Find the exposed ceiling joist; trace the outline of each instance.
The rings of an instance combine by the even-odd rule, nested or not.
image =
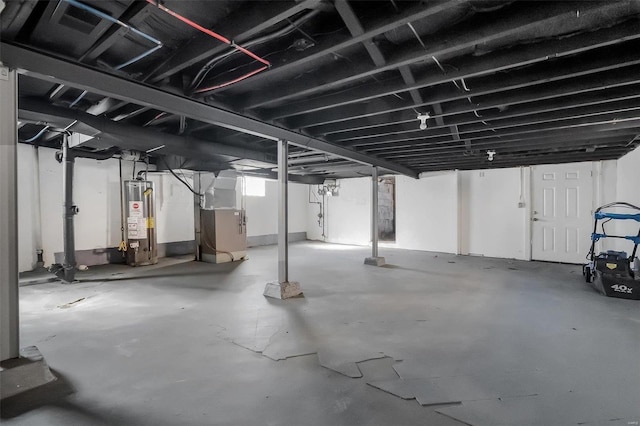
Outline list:
[[[220,23],[217,31],[228,36],[236,42],[241,43],[254,36],[306,9],[314,9],[322,0],[305,0],[297,2],[284,1],[274,2],[256,2],[249,7],[243,7],[232,16]],[[157,82],[189,67],[223,52],[229,48],[226,44],[218,43],[206,34],[198,34],[195,39],[189,41],[187,49],[178,49],[162,64],[158,68],[149,79],[152,82]]]
[[[551,140],[547,138],[526,138],[515,140],[514,139],[502,141],[482,142],[477,142],[469,145],[460,143],[423,148],[420,150],[421,156],[413,156],[421,158],[430,158],[439,154],[445,154],[449,156],[455,154],[466,155],[472,152],[484,152],[487,150],[495,150],[501,152],[515,152],[532,149],[553,149],[559,146],[563,147],[574,146],[612,145],[627,144],[634,136],[640,132],[637,127],[630,129],[624,129],[619,131],[603,132],[585,134],[573,136],[556,136]],[[393,153],[387,157],[399,160],[413,158],[405,153]]]
[[[469,91],[461,91],[451,85],[439,85],[430,90],[427,105],[435,103],[445,103],[453,101],[521,89],[534,86],[607,72],[621,68],[640,64],[640,59],[636,54],[634,49],[626,48],[604,57],[597,57],[589,62],[575,62],[570,59],[558,60],[552,67],[547,64],[541,64],[536,69],[516,70],[502,75],[500,79],[479,77],[475,82],[467,82]],[[392,112],[412,108],[406,101],[395,98],[389,98],[383,99],[377,98],[363,106],[350,104],[345,107],[325,109],[323,114],[306,114],[294,116],[285,120],[288,126],[294,128],[303,128]]]
[[[88,67],[76,64],[41,53],[2,42],[0,51],[2,60],[8,66],[21,70],[22,73],[53,82],[65,84],[105,96],[109,96],[144,106],[154,107],[172,114],[183,115],[193,119],[273,140],[285,139],[292,144],[333,154],[350,160],[383,168],[398,173],[417,178],[417,173],[413,170],[376,157],[345,148],[286,129],[188,98],[170,93],[150,86],[129,80]]]
[[[526,165],[548,164],[571,163],[585,161],[591,161],[592,155],[587,153],[565,152],[557,152],[544,154],[527,156],[523,154],[504,157],[497,155],[491,163],[485,159],[481,161],[474,159],[466,159],[454,161],[421,162],[413,165],[422,168],[426,171],[436,171],[457,169],[462,170],[470,170],[482,168],[499,168],[514,167]],[[618,148],[601,154],[602,160],[609,160],[616,159],[626,151]]]
[[[286,0],[245,5],[232,0],[187,2],[167,1],[166,6],[199,25],[187,25],[144,1],[102,2],[79,0],[83,15],[67,1],[44,2],[10,1],[2,14],[2,56],[25,70],[19,81],[20,96],[78,114],[89,114],[85,121],[100,120],[147,133],[131,143],[141,150],[155,147],[158,137],[174,141],[166,146],[191,164],[215,169],[228,166],[272,175],[272,164],[218,153],[245,153],[253,158],[274,157],[276,139],[291,140],[291,172],[317,178],[358,176],[373,164],[383,170],[417,176],[416,172],[454,168],[487,168],[581,159],[593,161],[617,157],[635,148],[640,127],[640,1],[432,0],[383,1],[331,0]],[[59,144],[59,133],[46,131],[33,114],[19,133],[22,140],[52,146]],[[76,131],[97,132],[102,139],[85,143],[94,149],[122,143],[124,127],[112,130],[117,137],[84,124]],[[272,66],[254,75],[255,65],[246,55],[234,55],[234,41]],[[164,46],[158,54],[142,40],[146,35]],[[232,45],[215,41],[210,35],[217,32]],[[200,143],[223,151],[192,149]],[[488,150],[499,152],[492,163],[485,154]],[[429,113],[422,130],[417,116]],[[126,64],[117,70],[109,64]]]
[[[586,27],[593,21],[602,16],[602,5],[592,2],[585,2],[581,8],[580,18],[576,18],[576,5],[571,2],[555,2],[551,8],[532,8],[528,12],[518,11],[515,16],[509,16],[498,22],[490,22],[473,32],[462,31],[449,37],[444,41],[429,44],[423,51],[416,51],[410,46],[401,49],[383,66],[371,65],[365,62],[359,63],[331,64],[331,74],[323,74],[325,82],[314,75],[298,79],[278,88],[275,95],[273,90],[262,94],[261,99],[256,95],[250,97],[247,104],[241,105],[245,109],[258,108],[288,100],[311,96],[322,91],[337,87],[404,66],[426,61],[431,62],[433,57],[440,59],[485,43],[490,43],[529,29],[554,25],[560,22],[576,20]],[[514,60],[523,63],[542,60],[546,57],[554,57],[559,45],[567,44],[565,52],[561,50],[559,56],[582,50],[590,45],[605,45],[618,42],[625,36],[637,37],[637,32],[629,34],[629,30],[622,29],[619,34],[614,30],[612,35],[606,33],[602,42],[596,37],[583,36],[576,43],[569,38],[562,43],[555,41],[548,41],[552,48],[539,47]],[[615,1],[605,8],[612,14],[617,13],[622,16],[626,9]],[[492,61],[483,62],[484,69],[480,67],[469,74],[486,73]],[[283,112],[273,112],[268,116],[275,119],[287,115]],[[500,69],[509,66],[510,62],[501,63],[497,61],[495,69]],[[409,90],[400,85],[387,91],[392,92]],[[413,88],[417,88],[436,83],[425,80]],[[434,78],[445,81],[452,80],[439,73]],[[327,100],[329,105],[334,101]],[[460,73],[464,78],[464,71]]]
[[[584,78],[573,81],[523,88],[512,92],[493,94],[481,97],[475,97],[472,105],[466,100],[448,103],[443,110],[444,117],[461,114],[477,112],[483,114],[485,110],[498,109],[538,102],[561,99],[584,94],[598,97],[607,96],[607,91],[618,88],[624,91],[626,87],[640,82],[640,67],[631,67],[624,69],[611,71],[602,75],[597,79]],[[348,134],[354,132],[360,133],[362,129],[372,129],[375,133],[375,128],[413,118],[413,113],[409,113],[406,109],[399,109],[386,114],[378,114],[311,127],[307,129],[310,133],[317,135]]]
[[[95,60],[118,41],[122,37],[126,35],[129,31],[126,27],[119,25],[112,25],[79,59],[80,62],[91,62]],[[130,25],[138,26],[149,14],[150,5],[145,2],[133,2],[132,6],[121,16],[117,19]]]
[[[493,133],[501,136],[515,134],[528,129],[538,128],[551,123],[570,122],[574,123],[579,122],[584,123],[598,121],[602,117],[632,118],[640,115],[640,102],[636,99],[630,99],[608,105],[597,104],[573,109],[565,112],[549,112],[536,114],[535,119],[529,115],[522,117],[516,117],[511,119],[497,120],[490,123],[480,122],[469,124],[459,128],[459,137],[464,138],[476,138],[475,133]],[[347,145],[352,146],[364,146],[368,147],[391,144],[393,147],[397,142],[420,141],[426,141],[448,135],[447,128],[441,128],[436,131],[427,133],[418,129],[411,132],[404,132],[392,135],[353,141]]]
[[[595,123],[581,124],[574,126],[562,126],[550,127],[543,129],[538,129],[532,132],[524,132],[520,134],[514,134],[509,137],[493,135],[487,135],[473,139],[472,147],[483,143],[484,142],[512,143],[530,139],[545,138],[572,137],[576,138],[582,135],[588,135],[594,138],[596,133],[603,133],[620,130],[634,131],[640,127],[640,117],[622,122],[608,122],[596,124]],[[431,150],[436,147],[452,144],[450,140],[442,140],[423,143],[412,143],[403,144],[399,143],[392,147],[374,148],[371,151],[379,152],[390,157],[396,157],[400,154],[406,154],[406,156],[424,157]],[[389,151],[385,153],[381,152]]]
[[[104,117],[96,116],[77,110],[54,106],[37,100],[21,98],[19,104],[19,116],[24,119],[36,119],[47,120],[47,117],[61,118],[82,123],[95,130],[95,133],[89,135],[100,139],[105,138],[110,143],[123,149],[132,149],[144,151],[162,146],[163,148],[153,151],[157,154],[171,154],[176,155],[215,158],[223,157],[243,158],[270,164],[277,164],[277,160],[274,155],[263,152],[244,149],[233,146],[214,143],[190,137],[171,135],[154,130],[112,121]]]
[[[518,104],[508,107],[496,108],[489,110],[483,110],[481,116],[476,116],[473,112],[479,109],[472,107],[463,112],[453,115],[440,116],[443,121],[446,117],[446,122],[441,125],[431,126],[426,132],[430,133],[442,127],[447,127],[452,125],[461,126],[477,123],[498,121],[520,117],[536,117],[540,114],[557,111],[569,110],[592,105],[601,105],[606,108],[606,105],[621,101],[640,98],[640,85],[633,85],[607,90],[599,90],[600,93],[583,92],[576,95],[552,98],[546,102],[533,102],[533,104]],[[328,138],[333,142],[352,142],[360,140],[368,140],[382,136],[388,136],[419,131],[413,118],[389,123],[384,126],[377,126],[373,128],[362,128],[357,130],[357,136],[348,136],[356,131],[337,133]]]
[[[267,84],[277,78],[282,77],[323,57],[346,49],[401,26],[409,22],[426,18],[466,2],[466,0],[431,0],[427,6],[421,4],[412,7],[400,14],[391,18],[383,18],[378,22],[371,25],[372,28],[357,36],[344,40],[344,36],[331,37],[321,40],[317,48],[308,54],[294,61],[272,68],[269,73],[265,73],[256,76],[250,80],[245,80],[233,86],[233,90],[248,86],[259,86]],[[221,92],[231,89],[231,85],[217,90]]]
[[[517,68],[564,57],[581,52],[614,45],[625,41],[639,39],[638,23],[634,21],[618,26],[591,33],[587,33],[557,40],[551,40],[529,46],[510,49],[479,57],[471,57],[454,64],[457,69],[444,74],[439,70],[422,78],[410,85],[403,83],[390,84],[383,87],[373,83],[333,95],[307,101],[291,103],[285,107],[275,108],[271,111],[266,111],[265,116],[272,119],[312,112],[366,101],[385,96],[389,96],[427,87],[442,84],[461,79],[466,79]]]

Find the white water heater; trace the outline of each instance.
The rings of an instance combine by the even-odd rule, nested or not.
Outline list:
[[[124,192],[125,200],[124,204],[126,221],[127,239],[127,251],[126,253],[127,263],[132,266],[139,266],[156,264],[158,262],[157,251],[157,240],[155,222],[155,195],[153,182],[140,180],[129,180],[124,182]]]

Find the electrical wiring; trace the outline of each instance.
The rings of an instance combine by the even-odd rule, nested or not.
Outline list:
[[[157,7],[161,10],[193,28],[218,40],[228,45],[250,57],[264,65],[257,70],[252,71],[231,81],[202,89],[200,89],[195,93],[200,93],[213,90],[233,84],[248,78],[269,68],[271,64],[266,60],[253,53],[244,47],[237,44],[233,41],[211,30],[206,28],[195,22],[162,5],[157,0],[147,0],[147,2]]]
[[[193,194],[203,198],[204,194],[199,193],[194,190],[189,183],[179,177],[173,170],[169,165],[167,161],[163,158],[162,159],[162,160],[167,168],[173,176],[189,189]]]
[[[154,0],[147,0],[147,2],[158,7],[158,8],[188,25],[224,43],[229,45],[256,60],[268,66],[269,62],[263,59],[241,46],[221,35],[200,25],[193,21],[167,8]]]
[[[243,45],[246,47],[252,47],[288,34],[296,30],[298,26],[315,16],[320,11],[314,10],[295,21],[290,23],[290,25],[282,29],[258,38],[244,42]],[[208,73],[216,66],[233,55],[238,50],[231,50],[209,60],[198,72],[191,83],[191,88],[193,89],[200,85]],[[265,59],[274,53],[269,53],[271,54],[261,56]]]
[[[154,122],[167,114],[166,112],[160,112],[150,120],[142,125],[144,126],[142,127],[146,127],[150,125]]]
[[[44,134],[44,133],[51,127],[47,125],[42,129],[35,135],[32,137],[26,140],[25,141],[25,142],[30,143],[36,140]]]
[[[246,79],[267,69],[268,69],[268,66],[264,66],[248,73],[235,79],[220,84],[199,89],[193,93],[200,93],[212,91],[217,89],[231,85]]]
[[[250,62],[249,64],[245,64],[229,69],[222,73],[217,76],[219,77],[224,75],[246,67],[252,65]],[[295,46],[291,45],[290,46],[284,49],[280,49],[280,50],[269,53],[263,56],[263,58],[266,58],[273,55],[284,52],[294,47]],[[200,84],[201,82],[200,80],[200,83],[196,84],[196,86]]]
[[[74,107],[79,101],[85,97],[88,92],[85,90],[69,105],[70,108]]]

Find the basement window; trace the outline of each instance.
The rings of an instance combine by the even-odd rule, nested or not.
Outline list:
[[[244,195],[248,196],[261,197],[266,197],[266,180],[262,178],[254,177],[245,177]]]

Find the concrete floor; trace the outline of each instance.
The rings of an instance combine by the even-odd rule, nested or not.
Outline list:
[[[284,301],[266,299],[261,295],[266,282],[277,277],[276,247],[253,248],[246,262],[220,265],[171,261],[152,269],[113,266],[92,268],[81,283],[70,285],[51,283],[21,287],[21,345],[37,345],[60,380],[44,389],[6,402],[2,407],[2,421],[8,425],[161,425],[168,424],[203,425],[491,425],[633,425],[640,421],[640,302],[602,297],[583,281],[579,266],[514,261],[388,249],[382,251],[389,265],[380,269],[362,264],[368,248],[302,242],[291,246],[291,280],[300,280],[306,298]]]

